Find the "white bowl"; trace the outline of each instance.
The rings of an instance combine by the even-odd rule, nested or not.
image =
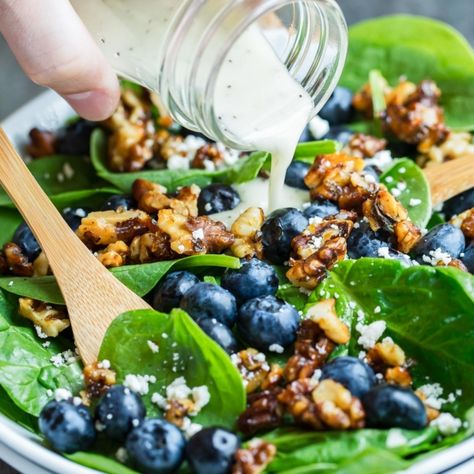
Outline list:
[[[66,459],[41,445],[38,437],[0,415],[0,458],[21,472],[27,474],[91,474],[100,472],[95,470],[81,466]],[[28,140],[28,133],[33,126],[53,130],[63,125],[66,119],[74,115],[73,110],[55,93],[48,91],[29,102],[10,116],[1,124],[20,152]],[[405,474],[437,474],[441,473],[462,474],[474,474],[474,437],[451,448],[417,463],[407,470]]]

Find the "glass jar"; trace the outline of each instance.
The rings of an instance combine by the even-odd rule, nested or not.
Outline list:
[[[341,12],[334,0],[90,0],[73,0],[72,4],[85,23],[118,74],[157,92],[173,118],[187,128],[203,132],[211,138],[237,149],[254,149],[256,140],[251,136],[270,125],[274,128],[287,126],[291,110],[299,107],[294,97],[286,94],[285,74],[311,98],[311,115],[315,115],[332,92],[341,74],[347,50],[347,28]],[[240,108],[247,114],[238,116],[234,112]],[[234,120],[241,119],[239,127],[232,124]],[[230,99],[223,105],[224,96]]]

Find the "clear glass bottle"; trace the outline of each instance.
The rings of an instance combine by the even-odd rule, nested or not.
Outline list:
[[[190,129],[202,131],[210,137],[236,149],[253,149],[257,141],[254,135],[271,126],[275,135],[275,129],[288,127],[288,116],[300,107],[297,100],[304,95],[310,97],[310,115],[315,115],[332,92],[340,76],[347,51],[347,28],[340,10],[335,0],[72,0],[73,5],[118,73],[159,93],[163,102],[175,120]],[[287,77],[298,84],[289,95]]]

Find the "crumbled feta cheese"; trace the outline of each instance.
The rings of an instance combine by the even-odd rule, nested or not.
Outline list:
[[[374,314],[379,314],[381,312],[381,308],[379,305],[375,307],[374,310]]]
[[[443,436],[449,436],[454,434],[461,428],[462,424],[461,420],[455,417],[449,413],[441,413],[438,417],[431,422],[430,425],[436,427]]]
[[[167,168],[171,170],[188,170],[190,167],[190,163],[189,159],[185,156],[182,156],[177,154],[173,154],[168,158],[167,163]]]
[[[322,371],[320,369],[316,369],[311,377],[311,381],[315,382],[319,382],[320,379],[322,375]]]
[[[72,398],[72,393],[67,389],[61,388],[59,388],[55,390],[54,395],[55,400],[59,402],[60,401],[68,400]]]
[[[309,219],[309,224],[312,225],[316,225],[320,224],[323,220],[321,217],[317,216],[314,216]]]
[[[53,391],[51,389],[47,389],[46,392],[46,393],[48,397],[52,397],[53,395]]]
[[[432,265],[436,266],[440,263],[447,265],[452,261],[451,255],[446,252],[444,252],[441,248],[437,248],[437,249],[429,251],[429,255],[423,255],[422,258],[423,261]]]
[[[399,173],[401,174],[405,174],[406,172],[406,168],[404,167],[400,167],[398,170]]]
[[[392,164],[393,160],[390,150],[383,150],[378,152],[371,158],[365,159],[366,165],[370,165],[375,166],[383,170],[387,168]]]
[[[357,341],[365,350],[371,349],[375,345],[382,335],[386,328],[386,324],[385,321],[379,320],[373,322],[369,325],[365,325],[359,321],[356,326],[356,330],[361,334]]]
[[[311,134],[316,140],[322,139],[328,133],[330,129],[330,125],[328,121],[323,119],[317,115],[309,122],[308,126]]]
[[[156,353],[160,352],[159,351],[159,346],[157,344],[150,340],[148,340],[147,343],[148,346],[151,351],[151,352]]]
[[[426,397],[424,403],[432,408],[439,410],[444,402],[443,398],[439,398],[443,395],[443,389],[439,383],[435,383],[431,384],[426,384],[422,386],[417,389]]]
[[[194,408],[190,415],[198,414],[204,406],[208,404],[210,400],[210,395],[208,387],[204,385],[205,386],[200,386],[192,388],[192,396],[194,403]]]
[[[164,410],[167,406],[167,401],[165,397],[160,394],[156,392],[152,394],[151,401],[159,407]]]
[[[408,441],[407,439],[402,433],[399,429],[390,429],[386,441],[386,447],[389,448],[395,448],[406,445]]]
[[[60,183],[64,182],[64,174],[60,172],[59,172],[56,177],[57,177],[57,181]]]
[[[107,370],[111,368],[111,364],[109,360],[105,359],[104,360],[98,363],[98,367],[101,368],[105,369]]]
[[[63,173],[66,178],[69,179],[73,178],[75,172],[71,165],[70,164],[66,162],[63,166]]]
[[[66,364],[70,364],[76,361],[77,360],[77,356],[74,352],[70,350],[69,350],[64,351],[64,352],[53,355],[50,359],[50,360],[55,367],[60,367]]]
[[[388,246],[382,246],[384,247],[380,247],[377,251],[378,256],[384,258],[389,259],[391,258],[390,254],[390,250]]]
[[[415,207],[421,204],[421,199],[415,198],[411,198],[409,201],[409,206],[411,207]]]
[[[278,353],[280,354],[284,352],[284,348],[281,345],[277,344],[273,344],[269,346],[269,351]]]
[[[128,374],[125,378],[123,385],[127,387],[131,390],[141,395],[146,395],[149,391],[149,383],[156,383],[156,377],[152,375],[140,375]]]
[[[181,429],[184,433],[185,438],[187,439],[191,438],[191,437],[202,429],[202,425],[195,423],[191,422],[191,420],[187,417],[186,416],[183,420],[183,425],[182,423]]]
[[[393,196],[395,197],[399,197],[401,195],[401,191],[400,190],[396,188],[392,188],[390,191]]]
[[[14,281],[12,280],[8,282],[8,287],[12,287],[14,285]]]
[[[198,228],[192,232],[192,236],[194,240],[203,240],[204,238],[204,233],[203,228]]]
[[[167,339],[169,337],[167,333],[162,333],[161,335],[163,339]]]
[[[386,182],[389,183],[393,183],[394,180],[392,176],[387,176],[385,179]]]
[[[121,463],[126,463],[128,458],[128,455],[126,449],[123,447],[119,447],[121,448],[118,448],[115,454],[116,459]]]
[[[72,401],[75,406],[78,406],[82,404],[82,399],[80,397],[76,396],[74,396]]]
[[[42,345],[44,348],[48,348],[50,345],[51,344],[50,341],[44,341],[46,342],[42,343]]]
[[[43,332],[42,328],[38,325],[34,325],[34,327],[39,338],[44,339],[48,338],[48,336],[47,334]]]
[[[212,209],[212,204],[209,202],[205,204],[204,207],[204,208],[206,212],[210,212]]]

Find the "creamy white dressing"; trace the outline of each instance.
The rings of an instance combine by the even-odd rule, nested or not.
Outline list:
[[[241,198],[240,204],[231,210],[213,214],[210,216],[215,220],[221,221],[229,228],[239,215],[250,207],[261,207],[266,215],[269,210],[269,180],[258,178],[251,181],[233,186],[239,194]],[[301,208],[303,204],[308,202],[309,196],[308,191],[290,187],[284,184],[280,190],[280,197],[283,204],[282,207],[290,207]]]
[[[222,128],[233,136],[235,142],[244,144],[249,149],[263,150],[272,153],[272,165],[268,203],[265,207],[269,211],[289,205],[284,185],[286,170],[292,159],[299,137],[310,118],[314,106],[313,101],[300,84],[293,79],[257,26],[252,24],[234,43],[226,57],[217,77],[213,104],[216,116],[222,121]],[[142,83],[152,87],[157,84],[158,68],[162,61],[164,50],[163,46],[174,19],[188,2],[176,0],[151,1],[147,0],[72,0],[74,6],[96,38],[117,71],[134,71],[134,77],[140,79]],[[262,192],[256,192],[254,182],[251,192],[243,189],[240,194],[248,205],[255,205],[257,197]],[[219,7],[227,4],[228,0],[213,0],[202,7],[211,14]],[[205,15],[196,20],[203,23],[191,25],[198,35],[203,33],[208,25]],[[184,67],[191,59],[179,57],[180,67]]]

